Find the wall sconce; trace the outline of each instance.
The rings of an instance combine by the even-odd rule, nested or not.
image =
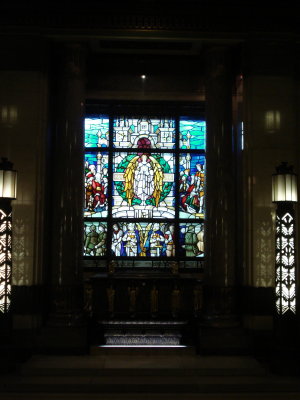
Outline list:
[[[17,172],[11,168],[13,168],[13,164],[3,157],[0,163],[0,314],[6,314],[10,311],[11,295],[11,284],[12,262],[12,212],[11,201],[16,198],[16,192]]]
[[[287,162],[283,162],[276,168],[276,172],[272,177],[272,202],[277,204],[276,215],[276,233],[275,256],[275,285],[276,307],[277,313],[280,315],[290,312],[296,314],[296,268],[295,245],[295,215],[293,205],[297,200],[297,176],[293,171],[293,166],[288,166]]]

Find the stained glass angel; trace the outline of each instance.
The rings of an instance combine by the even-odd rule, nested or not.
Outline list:
[[[134,157],[129,163],[124,173],[125,185],[125,190],[129,205],[131,206],[134,197],[140,199],[143,206],[150,205],[153,198],[154,200],[155,206],[158,207],[163,185],[163,171],[158,161],[152,156],[144,153]]]

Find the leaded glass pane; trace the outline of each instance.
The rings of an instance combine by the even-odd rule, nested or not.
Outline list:
[[[111,249],[114,256],[139,257],[168,257],[175,256],[174,225],[169,223],[145,222],[137,222],[133,223],[121,222],[113,224]]]
[[[151,118],[135,118],[119,117],[114,120],[113,139],[114,147],[121,148],[144,148],[142,149],[150,148],[173,149],[175,145],[175,119]]]
[[[109,131],[109,119],[105,115],[101,117],[93,118],[85,118],[85,147],[108,147]]]
[[[84,257],[124,257],[123,261],[129,261],[126,257],[149,258],[158,262],[159,258],[180,257],[188,262],[203,262],[204,250],[203,234],[204,230],[205,168],[205,146],[206,130],[205,121],[182,117],[178,119],[141,117],[117,117],[110,123],[109,117],[102,115],[85,119],[85,166]],[[112,230],[107,232],[108,221],[112,221]],[[177,195],[179,210],[175,211],[175,199]],[[112,173],[110,183],[107,176]],[[175,175],[179,180],[175,186]],[[179,246],[175,253],[175,244]],[[108,142],[111,136],[112,143]],[[175,225],[176,233],[174,238]]]
[[[180,218],[204,218],[205,183],[205,156],[200,154],[192,153],[182,153],[179,158],[180,162],[179,169],[179,189],[180,203],[179,214]]]
[[[85,221],[84,226],[84,256],[102,256],[106,255],[107,241],[107,223],[105,222],[89,221]]]
[[[204,223],[193,223],[187,222],[185,223],[180,223],[179,232],[179,241],[180,245],[179,250],[180,255],[184,257],[204,257]]]
[[[202,120],[195,120],[180,118],[180,134],[179,138],[180,142],[180,149],[201,149],[205,150],[206,134],[206,122]]]
[[[174,179],[175,165],[174,154],[168,153],[160,154],[115,152],[113,155],[113,198],[112,217],[135,218],[174,218],[175,214],[174,201]]]
[[[89,217],[107,217],[107,213],[108,203],[107,198],[108,176],[108,154],[104,152],[85,152],[85,203],[84,216]]]

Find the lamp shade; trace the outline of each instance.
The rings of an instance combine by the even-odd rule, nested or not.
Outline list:
[[[16,199],[17,177],[17,171],[16,171],[12,169],[13,164],[6,159],[2,157],[2,161],[0,164],[0,200],[1,198],[10,199]]]
[[[297,175],[293,171],[293,166],[288,167],[287,163],[283,162],[280,166],[276,168],[277,173],[272,175],[272,202],[298,202],[297,193]]]

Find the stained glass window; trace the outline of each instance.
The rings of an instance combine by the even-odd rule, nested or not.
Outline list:
[[[141,260],[170,259],[189,260],[204,257],[205,199],[205,120],[177,116],[173,118],[147,116],[115,116],[107,114],[88,117],[85,121],[85,167],[84,240],[84,257],[90,259],[137,259]]]

